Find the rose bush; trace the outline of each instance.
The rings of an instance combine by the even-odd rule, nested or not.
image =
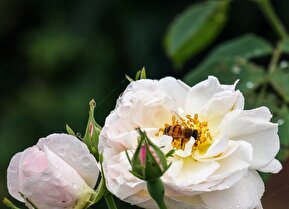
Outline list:
[[[146,190],[145,182],[135,177],[129,172],[131,168],[125,153],[126,149],[131,156],[137,146],[137,133],[135,129],[139,127],[146,132],[152,141],[166,153],[172,149],[176,150],[173,156],[169,160],[172,164],[162,178],[165,185],[165,201],[169,209],[182,208],[205,208],[216,209],[241,208],[246,209],[258,207],[262,207],[260,200],[264,191],[264,184],[257,171],[277,173],[282,167],[275,157],[279,149],[279,138],[277,134],[278,129],[277,124],[269,122],[272,116],[268,108],[262,107],[250,110],[244,110],[244,99],[242,93],[234,88],[237,82],[233,85],[221,85],[217,78],[210,76],[208,79],[192,87],[188,86],[180,80],[168,77],[158,80],[145,79],[133,82],[129,85],[117,102],[115,110],[110,113],[100,134],[99,151],[103,153],[104,159],[104,171],[107,187],[114,195],[127,202],[146,208],[157,208]],[[189,138],[177,137],[167,133],[165,129],[170,126],[175,127],[190,128],[197,131],[197,135]]]
[[[73,136],[65,134],[52,134],[45,138],[41,138],[36,145],[14,155],[10,162],[7,173],[8,190],[11,195],[18,200],[25,203],[30,208],[36,207],[42,209],[73,209],[80,209],[85,208],[94,197],[95,193],[93,189],[96,184],[99,172],[95,158],[90,154],[86,145]]]

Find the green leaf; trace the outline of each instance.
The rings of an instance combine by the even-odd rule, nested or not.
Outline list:
[[[204,80],[207,79],[208,75],[212,75],[218,77],[220,83],[229,84],[233,84],[236,80],[240,79],[239,84],[238,82],[237,88],[241,90],[244,93],[250,91],[255,88],[262,83],[265,76],[264,70],[260,67],[251,63],[247,62],[243,59],[238,58],[234,59],[236,60],[227,58],[222,60],[215,60],[199,68],[198,68],[186,77],[185,76],[185,80],[188,84],[192,85]]]
[[[280,109],[280,105],[282,102],[277,95],[273,92],[268,92],[263,96],[265,97],[260,98],[260,92],[247,92],[249,93],[245,94],[245,109],[252,109],[257,108],[261,106],[265,106],[269,108],[272,114],[273,112],[274,116]]]
[[[247,60],[253,58],[261,57],[272,53],[273,49],[270,43],[265,40],[264,39],[253,34],[246,34],[228,41],[222,44],[216,48],[210,53],[209,58],[220,59],[225,58],[223,57],[230,58],[241,57]]]
[[[206,79],[208,75],[214,75],[218,77],[221,82],[228,83],[233,83],[236,79],[240,79],[239,88],[243,91],[248,91],[251,87],[255,87],[263,81],[264,77],[264,72],[261,68],[247,62],[250,59],[260,57],[271,54],[273,50],[271,44],[259,37],[252,34],[247,34],[240,37],[233,39],[222,44],[214,49],[202,63],[186,75],[184,79],[187,83],[191,85]]]
[[[289,77],[289,72],[287,72],[281,69],[276,69],[278,70],[275,70],[273,74],[272,74],[270,78],[270,82],[273,87],[283,99],[285,102],[289,102],[289,81],[288,83]]]
[[[187,60],[207,46],[214,40],[219,33],[223,27],[227,19],[227,13],[229,4],[227,0],[222,0],[218,1],[209,1],[204,3],[196,4],[190,7],[186,10],[173,21],[165,37],[164,42],[165,48],[167,53],[177,67],[180,68]]]

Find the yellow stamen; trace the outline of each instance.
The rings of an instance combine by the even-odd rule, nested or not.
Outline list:
[[[163,135],[165,134],[169,135],[173,137],[172,146],[177,149],[182,149],[184,150],[186,144],[189,140],[191,138],[183,135],[181,136],[180,137],[179,133],[174,133],[172,128],[169,132],[170,133],[165,133],[165,129],[169,127],[169,126],[173,126],[180,125],[182,128],[182,130],[189,128],[198,132],[197,136],[195,139],[195,144],[193,145],[192,152],[196,150],[203,151],[207,149],[212,143],[212,139],[208,126],[208,122],[206,121],[199,121],[199,119],[198,114],[194,114],[194,115],[193,119],[191,115],[186,115],[185,119],[179,116],[177,117],[174,115],[171,120],[171,124],[166,123],[164,124],[164,128],[160,128],[156,134],[154,135],[157,136]],[[179,129],[174,129],[177,130]]]

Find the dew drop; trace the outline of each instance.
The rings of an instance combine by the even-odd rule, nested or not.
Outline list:
[[[70,156],[69,156],[72,161],[76,161],[77,157],[78,156],[74,153],[71,153]]]
[[[262,54],[262,51],[258,49],[254,50],[254,55],[258,55],[257,56]]]
[[[82,164],[85,166],[89,166],[90,164],[90,158],[87,156],[83,156],[81,159]]]
[[[282,68],[283,69],[288,67],[289,65],[288,61],[284,60],[282,60],[279,64],[280,68]]]
[[[237,205],[236,204],[236,208],[239,208],[241,206]]]
[[[281,126],[282,125],[285,123],[284,119],[278,119],[277,123]]]
[[[78,189],[78,185],[75,183],[72,184],[73,189]]]
[[[233,74],[237,74],[235,75],[240,74],[241,70],[241,68],[240,67],[236,65],[237,66],[233,66],[231,70],[233,73]]]
[[[252,89],[254,87],[254,83],[250,81],[246,83],[246,87],[249,89]]]
[[[54,175],[55,178],[57,179],[61,178],[61,173],[59,172],[55,172]]]
[[[23,193],[25,196],[26,197],[33,195],[32,194],[32,190],[29,184],[24,184],[23,187]]]
[[[43,172],[41,175],[41,179],[44,181],[49,181],[51,177],[51,176],[49,172]]]
[[[82,138],[81,133],[76,133],[76,135],[78,138]]]
[[[64,156],[65,154],[65,148],[63,147],[59,147],[58,149],[58,153],[60,156]]]

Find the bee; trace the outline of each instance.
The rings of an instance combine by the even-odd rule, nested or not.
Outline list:
[[[192,137],[194,137],[194,139],[198,139],[197,138],[199,134],[197,130],[188,127],[184,127],[180,125],[172,125],[167,127],[166,127],[163,132],[164,135],[167,135],[172,137],[173,138],[173,142],[171,143],[177,142],[179,145],[181,149],[183,149],[185,145],[189,140]]]

